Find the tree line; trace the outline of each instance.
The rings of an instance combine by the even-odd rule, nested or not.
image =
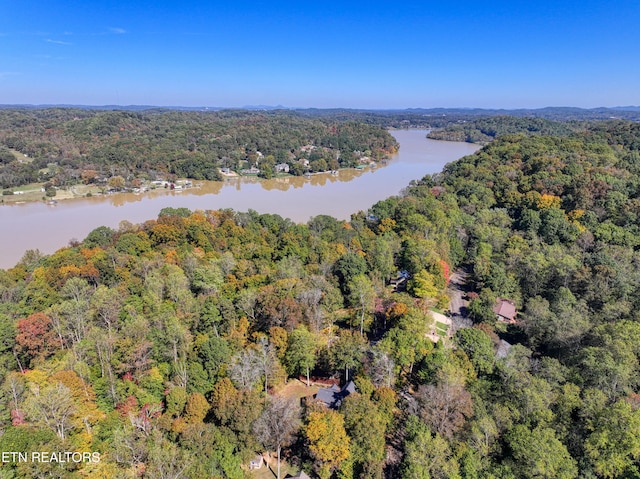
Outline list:
[[[275,175],[275,164],[288,163],[292,173],[300,175],[307,171],[323,171],[359,165],[358,159],[365,156],[377,161],[395,152],[398,146],[391,135],[379,126],[359,122],[305,117],[290,111],[261,112],[247,111],[198,112],[190,111],[102,111],[58,108],[27,110],[0,109],[0,187],[9,188],[37,182],[47,182],[59,188],[79,183],[93,183],[117,176],[128,180],[179,177],[197,179],[220,179],[219,168],[229,168],[235,170],[257,166],[267,176]],[[300,160],[308,160],[303,167]]]
[[[590,123],[580,122],[555,121],[543,118],[506,116],[496,116],[476,119],[470,121],[462,120],[448,124],[443,128],[437,129],[428,133],[428,138],[439,140],[454,141],[462,141],[472,143],[486,144],[499,137],[510,134],[517,134],[563,136],[568,136],[576,132],[584,131]]]

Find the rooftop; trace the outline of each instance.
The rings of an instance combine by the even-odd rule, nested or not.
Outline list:
[[[515,304],[512,300],[498,298],[493,310],[498,316],[506,320],[511,321],[515,321],[515,317],[517,313]]]
[[[334,385],[329,388],[323,388],[319,390],[316,395],[316,399],[324,403],[328,407],[335,409],[339,408],[345,398],[356,391],[356,387],[354,381],[350,381],[341,388],[336,385]]]

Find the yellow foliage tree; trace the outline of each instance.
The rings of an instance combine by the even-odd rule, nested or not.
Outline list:
[[[425,270],[421,270],[416,274],[411,283],[413,292],[414,295],[420,298],[434,298],[438,295],[439,291],[435,284],[436,280],[432,274]]]
[[[319,464],[318,474],[323,479],[327,479],[349,456],[350,439],[347,435],[344,426],[344,417],[339,413],[332,410],[319,410],[309,414],[307,425],[305,429],[305,433],[310,444],[309,448]]]
[[[553,208],[561,208],[561,198],[557,196],[548,194],[544,194],[536,200],[536,205],[539,210],[543,210]]]

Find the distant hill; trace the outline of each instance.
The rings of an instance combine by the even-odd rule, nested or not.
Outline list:
[[[551,135],[565,137],[575,132],[583,130],[588,122],[559,122],[537,117],[519,117],[502,115],[504,116],[485,117],[467,121],[462,120],[448,125],[442,128],[431,131],[427,136],[432,139],[450,141],[462,141],[471,143],[486,144],[498,137],[510,134],[543,135]]]
[[[113,110],[106,106],[79,108],[5,108],[0,110],[0,188],[5,189],[33,183],[49,183],[57,187],[67,187],[79,182],[98,183],[115,176],[132,179],[182,177],[200,180],[220,179],[219,168],[228,168],[235,171],[259,166],[260,175],[270,177],[276,173],[276,165],[287,163],[292,174],[301,175],[308,169],[314,172],[358,166],[360,157],[370,156],[377,161],[397,150],[397,143],[381,124],[308,117],[289,111],[210,110],[184,111],[168,108],[132,107],[140,110]],[[308,164],[298,162],[304,157]]]
[[[47,104],[34,105],[26,104],[0,104],[0,109],[32,109],[69,108],[89,110],[112,110],[135,111],[159,110],[196,111],[244,110],[285,110],[297,112],[304,115],[326,117],[365,117],[373,114],[383,118],[402,116],[407,117],[453,117],[470,118],[500,116],[529,117],[537,117],[559,121],[608,119],[612,117],[640,121],[640,106],[629,106],[601,107],[588,109],[575,107],[548,107],[536,109],[494,109],[472,108],[419,108],[397,109],[363,109],[341,108],[310,108],[288,107],[280,105],[247,105],[236,108],[213,106],[169,106],[147,105],[93,105]]]

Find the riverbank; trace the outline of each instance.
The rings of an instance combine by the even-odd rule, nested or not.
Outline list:
[[[25,185],[14,189],[5,191],[0,198],[0,204],[18,204],[28,202],[44,201],[43,202],[64,200],[83,197],[97,196],[102,194],[101,188],[94,185],[84,185],[80,184],[72,186],[67,189],[59,189],[55,190],[56,194],[53,196],[48,196],[43,184],[37,183],[35,184]]]
[[[109,197],[125,194],[143,195],[150,192],[159,191],[174,191],[178,192],[200,187],[205,183],[210,183],[211,181],[196,182],[196,180],[186,178],[182,178],[174,181],[160,180],[140,182],[136,187],[114,189],[104,185],[88,184],[78,184],[63,188],[53,188],[45,189],[45,183],[36,183],[14,188],[10,190],[5,190],[0,198],[0,205],[17,205],[27,203],[40,202],[48,204],[56,204],[60,201],[75,199]],[[273,180],[292,179],[308,179],[313,177],[331,174],[335,176],[344,171],[362,171],[384,166],[388,160],[384,159],[380,163],[370,162],[358,166],[354,168],[343,168],[333,171],[308,172],[300,176],[284,173],[280,173],[269,179],[262,178],[255,174],[240,175],[234,171],[227,172],[221,171],[222,180],[218,181],[222,184],[229,181],[247,179],[251,181],[266,182]]]
[[[254,210],[260,213],[276,214],[303,224],[314,216],[329,215],[339,220],[349,220],[352,214],[367,210],[376,202],[398,194],[413,180],[421,179],[425,174],[441,172],[445,164],[478,150],[475,145],[427,140],[425,130],[400,130],[391,132],[401,144],[399,152],[386,165],[375,168],[339,170],[337,174],[319,173],[309,177],[291,176],[266,180],[255,177],[230,178],[224,181],[199,181],[191,189],[173,190],[161,188],[142,193],[122,193],[76,197],[59,202],[53,207],[40,199],[36,201],[8,204],[0,208],[0,221],[6,234],[0,236],[0,268],[7,268],[16,264],[27,249],[37,249],[46,254],[51,253],[75,239],[82,239],[99,225],[117,229],[121,221],[140,223],[157,216],[160,210],[167,207],[205,210],[232,209],[236,211]]]
[[[10,194],[4,193],[0,198],[0,204],[20,204],[30,202],[42,202],[50,204],[72,199],[98,197],[107,197],[119,194],[143,194],[151,191],[160,190],[173,190],[178,191],[195,187],[192,180],[188,179],[180,179],[173,182],[164,180],[160,181],[142,182],[137,187],[115,189],[93,184],[78,184],[63,188],[50,188],[46,190],[44,184],[32,184],[17,188]]]

